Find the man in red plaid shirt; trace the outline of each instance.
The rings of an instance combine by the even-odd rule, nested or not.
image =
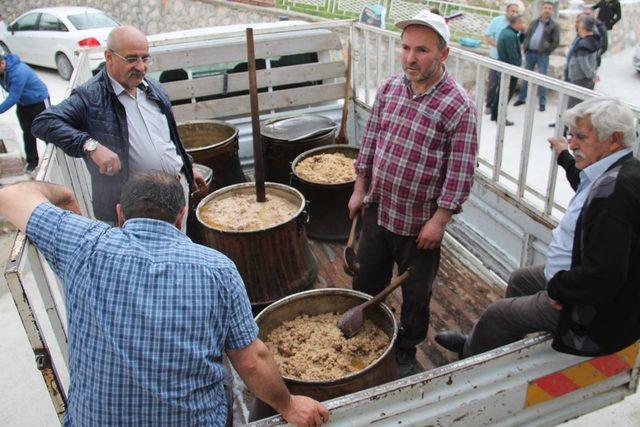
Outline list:
[[[354,191],[349,202],[350,217],[362,214],[362,228],[358,256],[361,263],[359,275],[353,280],[353,288],[371,294],[376,294],[390,282],[394,261],[401,273],[411,266],[416,271],[409,281],[402,286],[403,300],[400,331],[396,354],[400,377],[417,373],[416,346],[426,338],[429,321],[429,305],[432,283],[439,267],[441,239],[452,214],[459,212],[471,189],[477,150],[476,108],[466,91],[454,81],[445,68],[444,63],[448,55],[449,30],[443,17],[427,11],[422,11],[413,18],[396,24],[402,31],[402,64],[404,73],[389,78],[379,89],[362,138],[360,154],[355,164],[357,175]]]

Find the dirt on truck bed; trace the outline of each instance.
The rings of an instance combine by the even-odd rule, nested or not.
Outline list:
[[[503,296],[505,290],[496,282],[488,281],[485,276],[474,271],[472,266],[463,262],[452,253],[456,249],[445,244],[442,249],[440,268],[433,287],[433,294],[430,306],[431,310],[430,325],[427,339],[418,347],[417,358],[423,369],[427,370],[447,364],[457,359],[456,355],[445,350],[434,342],[435,332],[448,329],[468,332],[480,315],[489,304]],[[330,287],[351,288],[351,278],[342,270],[342,255],[344,243],[326,243],[310,240],[312,250],[318,262],[319,274],[313,288],[325,288]],[[397,289],[386,300],[399,320],[401,301],[401,290]]]

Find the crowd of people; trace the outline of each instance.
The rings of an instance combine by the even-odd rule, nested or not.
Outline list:
[[[145,75],[152,60],[144,33],[126,25],[113,30],[108,38],[104,69],[59,104],[41,111],[29,126],[33,135],[61,148],[67,155],[84,159],[91,174],[95,220],[83,217],[70,189],[43,182],[25,182],[0,189],[0,214],[25,233],[62,280],[67,311],[70,383],[65,425],[228,425],[231,421],[231,399],[222,358],[225,354],[251,391],[294,425],[317,426],[328,420],[328,409],[311,398],[290,394],[267,347],[261,342],[242,280],[234,264],[219,251],[193,243],[184,233],[189,193],[205,183],[180,141],[168,96],[160,84]],[[411,19],[400,21],[402,73],[387,78],[378,89],[355,163],[357,177],[348,206],[350,217],[362,216],[361,239],[357,255],[361,263],[352,287],[374,295],[388,284],[395,264],[400,274],[412,267],[414,275],[402,285],[401,325],[394,353],[401,377],[419,372],[415,349],[427,336],[432,286],[440,264],[440,248],[447,225],[454,214],[459,213],[472,188],[478,145],[476,104],[444,66],[449,53],[450,31],[443,16],[424,10]],[[512,274],[505,298],[491,305],[468,335],[455,331],[438,332],[436,341],[464,358],[516,340],[532,331],[551,331],[557,351],[594,356],[619,350],[640,338],[640,266],[634,262],[640,254],[640,162],[631,155],[637,141],[634,116],[628,106],[614,99],[596,98],[577,104],[563,116],[570,137],[548,140],[576,193],[559,225],[554,229],[546,265],[519,269]],[[510,4],[504,29],[493,28],[497,58],[521,65],[520,34],[524,34],[525,66],[543,70],[557,38],[557,25],[551,22],[552,5],[545,3],[542,15],[525,30],[525,21]],[[582,68],[597,61],[592,52],[596,19],[586,14],[581,20],[567,76],[595,79]],[[486,101],[495,112],[499,89],[494,84]],[[32,98],[41,103],[46,91]]]
[[[491,46],[489,57],[516,66],[522,66],[522,54],[524,54],[524,68],[544,75],[548,73],[550,55],[558,48],[560,41],[560,25],[553,19],[555,3],[545,0],[538,16],[529,23],[525,31],[525,23],[517,3],[511,3],[506,6],[506,14],[493,19],[484,34],[484,40]],[[592,89],[599,80],[596,69],[600,66],[602,56],[608,48],[608,32],[622,18],[619,0],[603,0],[592,6],[586,6],[577,14],[575,24],[576,35],[568,49],[563,75],[564,80],[576,85]],[[499,97],[499,73],[492,69],[489,74],[488,88],[485,100],[485,107],[490,114],[492,122],[497,120]],[[546,88],[540,84],[538,88],[537,98],[539,110],[545,112],[547,99]],[[513,105],[518,106],[525,104],[528,92],[528,82],[523,81],[517,98]],[[511,76],[507,104],[515,92],[518,79]],[[572,97],[569,102],[569,109],[580,101]],[[505,126],[513,126],[513,122],[506,118]],[[595,14],[596,8],[598,12],[597,18]]]

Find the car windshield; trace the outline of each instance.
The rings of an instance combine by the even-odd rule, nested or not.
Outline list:
[[[93,29],[96,28],[113,27],[118,26],[118,22],[111,17],[106,14],[102,13],[80,13],[82,14],[71,15],[67,16],[70,22],[79,30]]]

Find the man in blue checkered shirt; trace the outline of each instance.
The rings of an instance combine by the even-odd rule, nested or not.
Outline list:
[[[186,210],[182,187],[174,177],[158,171],[147,171],[135,176],[124,186],[117,210],[120,228],[111,228],[103,223],[80,216],[78,206],[72,192],[63,187],[41,182],[27,182],[0,189],[0,214],[24,232],[42,253],[62,281],[67,309],[70,385],[64,425],[128,425],[179,426],[200,425],[221,426],[227,424],[229,409],[223,385],[225,373],[221,358],[225,352],[249,389],[283,415],[288,422],[298,425],[315,426],[328,419],[328,412],[321,404],[307,397],[290,395],[267,348],[259,339],[244,285],[233,263],[217,251],[193,243],[178,230]]]

